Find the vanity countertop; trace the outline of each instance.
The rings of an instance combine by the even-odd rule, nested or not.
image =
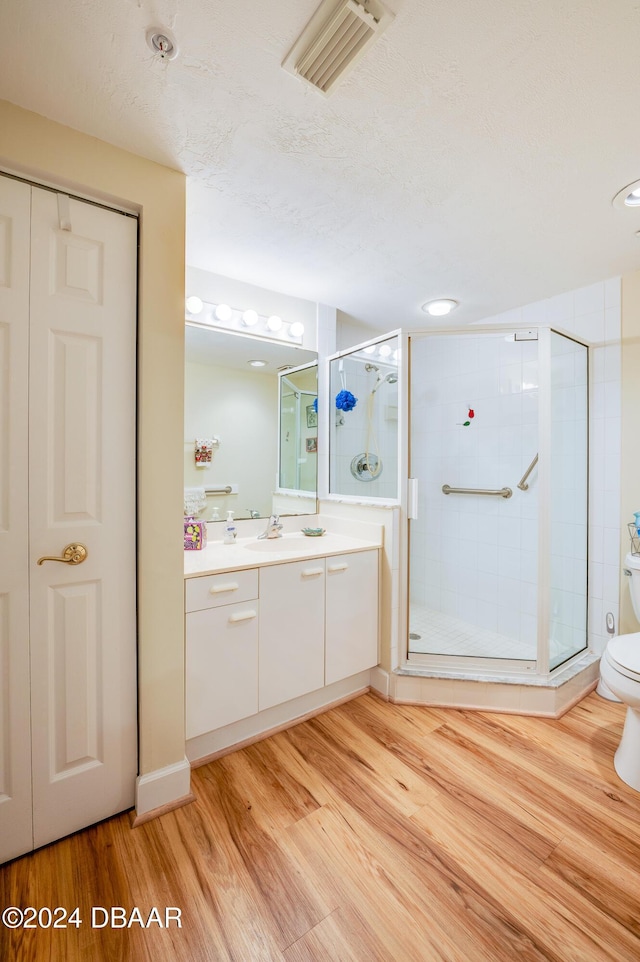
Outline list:
[[[299,533],[288,533],[277,539],[239,538],[234,545],[223,544],[221,540],[210,541],[201,551],[184,551],[184,577],[190,578],[255,567],[349,553],[382,547],[382,539],[368,539],[335,533],[327,533],[320,537],[307,537]]]

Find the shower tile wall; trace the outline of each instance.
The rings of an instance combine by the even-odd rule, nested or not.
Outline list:
[[[538,412],[537,342],[484,334],[479,336],[413,338],[412,345],[412,474],[421,478],[419,517],[411,526],[411,602],[453,617],[519,643],[511,657],[534,658],[537,628],[537,488],[535,472],[528,492],[518,491],[517,484],[537,450]],[[466,495],[443,495],[441,488],[446,482],[449,486],[498,489],[508,485],[514,492],[512,499]],[[468,419],[469,407],[474,410],[474,418]]]

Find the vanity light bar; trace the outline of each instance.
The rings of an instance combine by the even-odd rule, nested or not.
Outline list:
[[[240,332],[251,332],[252,336],[291,343],[302,344],[304,325],[299,321],[287,322],[277,315],[264,316],[252,309],[236,308],[224,303],[214,304],[203,300],[191,294],[186,300],[186,320],[196,320],[200,323],[207,324],[222,330]]]

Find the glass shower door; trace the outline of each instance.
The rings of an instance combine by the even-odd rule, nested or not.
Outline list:
[[[506,660],[518,668],[535,670],[537,654],[538,568],[538,470],[535,464],[523,483],[522,479],[538,451],[538,343],[536,332],[429,334],[410,337],[410,476],[418,478],[418,519],[410,521],[409,616],[409,660],[463,665],[473,658]]]
[[[554,668],[587,647],[587,575],[588,433],[588,350],[585,345],[552,331],[550,337],[550,579],[549,606],[549,669]]]

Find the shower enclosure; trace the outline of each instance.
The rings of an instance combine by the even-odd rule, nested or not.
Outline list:
[[[498,671],[546,674],[587,648],[588,381],[588,347],[552,330],[541,329],[514,332],[430,333],[409,336],[409,471],[410,479],[408,663],[464,671]]]

